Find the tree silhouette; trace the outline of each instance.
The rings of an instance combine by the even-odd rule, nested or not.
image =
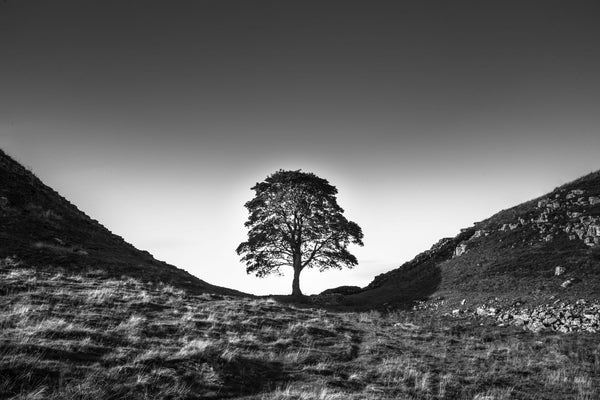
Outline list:
[[[357,264],[357,258],[346,249],[350,243],[362,245],[363,232],[356,223],[347,220],[343,215],[344,210],[338,205],[336,199],[337,189],[327,181],[311,173],[279,170],[251,188],[256,193],[254,198],[245,204],[250,214],[245,225],[248,229],[248,240],[240,244],[236,250],[246,265],[247,274],[253,273],[260,277],[274,273],[281,274],[280,267],[291,266],[294,272],[292,295],[301,296],[299,280],[301,271],[305,268],[317,268],[321,271],[331,268],[340,269],[344,266],[351,268]]]

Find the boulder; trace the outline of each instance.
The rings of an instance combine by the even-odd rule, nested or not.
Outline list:
[[[558,266],[556,267],[555,268],[555,276],[559,276],[565,273],[566,269],[564,266]]]
[[[570,286],[574,283],[575,280],[572,278],[563,282],[561,285],[562,288],[566,288]]]
[[[454,253],[454,257],[458,257],[464,254],[467,250],[467,244],[465,243],[460,243],[455,249]]]

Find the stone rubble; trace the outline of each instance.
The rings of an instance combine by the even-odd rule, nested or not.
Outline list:
[[[466,309],[453,309],[448,315],[455,317],[475,316],[491,318],[501,325],[513,325],[530,331],[537,332],[544,330],[550,330],[564,333],[577,332],[600,333],[600,303],[589,303],[580,298],[574,305],[562,302],[557,302],[530,308],[525,308],[518,306],[510,307],[503,309],[497,306],[483,305],[478,307],[474,310]]]

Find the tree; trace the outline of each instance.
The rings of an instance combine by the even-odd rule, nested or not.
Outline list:
[[[251,188],[255,193],[255,197],[244,205],[250,214],[245,225],[248,229],[248,240],[240,244],[236,251],[246,265],[247,273],[261,277],[271,274],[281,274],[280,266],[292,266],[294,273],[291,295],[302,296],[299,280],[301,271],[307,268],[317,268],[321,271],[331,268],[341,269],[343,265],[351,268],[357,264],[357,258],[346,249],[350,243],[362,246],[363,232],[355,222],[349,221],[343,216],[344,210],[337,204],[336,195],[338,190],[327,181],[311,173],[279,170]]]

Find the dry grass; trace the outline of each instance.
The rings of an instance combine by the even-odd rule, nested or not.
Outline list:
[[[334,313],[279,304],[274,299],[250,300],[208,295],[193,296],[167,285],[150,285],[131,279],[115,280],[96,273],[74,275],[37,272],[16,263],[0,264],[0,279],[5,293],[0,299],[0,399],[90,399],[107,398],[162,399],[238,398],[259,400],[294,399],[350,400],[367,399],[466,399],[470,400],[539,399],[593,400],[600,396],[600,340],[597,335],[579,334],[528,333],[509,327],[483,326],[470,320],[441,319],[430,313],[400,312],[384,315],[378,312]]]

